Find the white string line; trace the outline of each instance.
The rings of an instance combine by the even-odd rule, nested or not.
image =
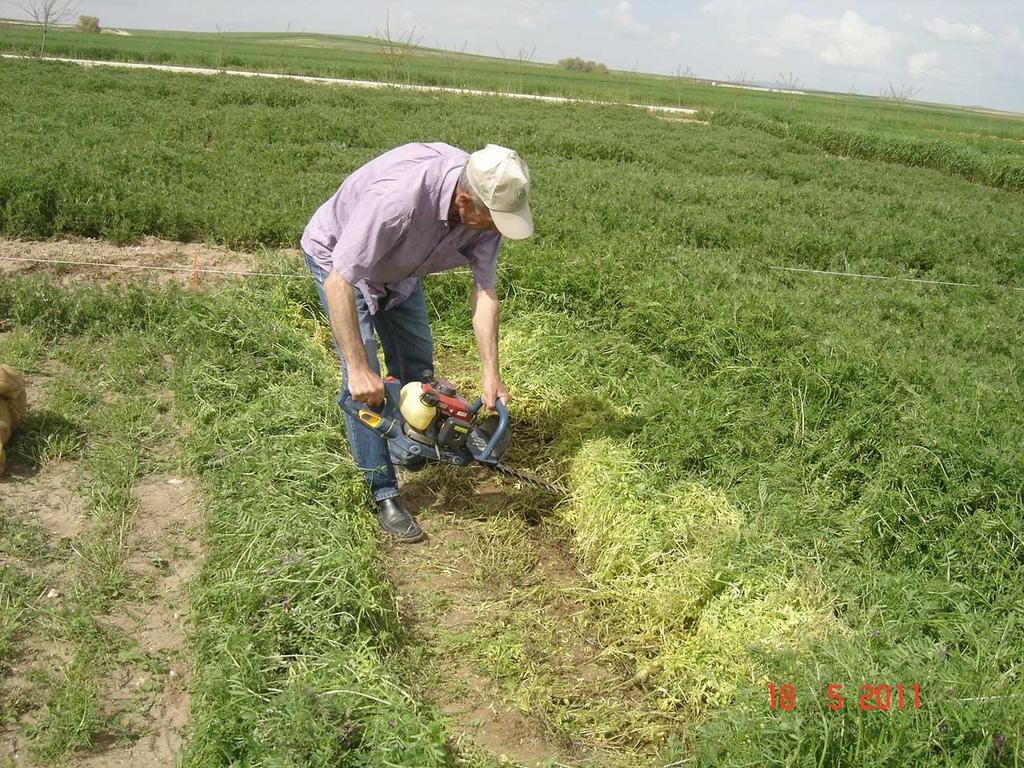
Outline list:
[[[1012,699],[1024,697],[1024,694],[1009,694],[1005,695],[998,695],[974,697],[962,698],[954,698],[953,701],[961,702],[982,701],[988,701]]]
[[[296,274],[278,273],[254,271],[238,271],[187,267],[189,266],[172,266],[119,263],[111,263],[88,261],[65,260],[21,257],[4,256],[0,255],[0,260],[81,266],[90,266],[116,268],[142,269],[209,274],[214,274],[238,276],[255,276],[278,277],[298,279],[307,276]]]
[[[1024,288],[1011,286],[995,285],[988,286],[980,284],[903,277],[874,275],[868,274],[786,267],[771,265],[766,265],[771,269],[793,272],[832,276],[862,278],[866,279],[895,281],[930,284],[954,287],[988,288],[988,287],[1019,292],[1024,292]]]
[[[305,275],[297,274],[264,272],[258,271],[238,271],[201,268],[197,269],[186,266],[167,266],[50,259],[23,257],[0,256],[0,260],[37,263],[116,268],[143,269],[182,272],[188,272],[194,274],[215,274],[235,276],[257,276],[305,279]],[[918,278],[899,277],[786,267],[774,265],[766,265],[770,269],[785,271],[820,275],[906,282],[959,287],[984,288],[988,287],[1024,293],[1024,288],[1012,286],[993,285],[987,286],[980,284],[933,280]]]

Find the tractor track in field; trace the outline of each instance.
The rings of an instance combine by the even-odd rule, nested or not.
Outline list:
[[[496,91],[403,83],[391,83],[378,81],[309,76],[292,74],[223,69],[177,65],[165,65],[140,62],[126,62],[106,60],[92,60],[58,57],[41,57],[13,54],[0,54],[0,58],[30,60],[49,62],[72,63],[88,67],[109,67],[129,69],[144,69],[183,74],[218,75],[298,81],[309,83],[368,89],[391,89],[424,93],[435,93],[495,97],[528,100],[560,105],[582,104],[615,107],[627,106],[655,113],[694,115],[698,113],[698,109],[661,105],[617,102],[546,95]]]
[[[385,545],[386,572],[395,587],[399,613],[415,652],[404,675],[419,696],[444,713],[456,738],[456,750],[470,755],[477,748],[523,765],[636,765],[627,733],[615,733],[615,723],[626,722],[625,712],[648,709],[643,692],[629,673],[607,653],[610,644],[592,620],[586,600],[592,589],[563,546],[557,523],[550,520],[552,498],[485,470],[436,467],[402,477],[402,497],[429,536],[419,545]]]
[[[592,588],[573,563],[551,511],[557,499],[487,470],[434,467],[402,477],[403,500],[419,517],[430,538],[422,545],[382,545],[383,568],[392,584],[407,640],[396,660],[400,676],[420,699],[432,705],[447,719],[452,750],[460,755],[504,759],[528,766],[544,764],[607,766],[635,765],[637,743],[623,725],[637,721],[636,711],[649,712],[651,722],[663,720],[631,673],[607,652],[611,643],[593,619],[587,600]],[[219,248],[146,238],[137,246],[117,246],[104,241],[75,238],[44,242],[0,240],[0,274],[44,274],[59,281],[174,282],[198,289],[229,277],[221,272],[192,274],[195,267],[241,273],[258,268],[256,255]],[[157,618],[141,604],[113,622],[118,629],[133,634],[142,645],[169,640],[171,648],[180,648],[180,640],[165,635]],[[152,500],[177,491],[165,478],[141,479],[137,492],[145,510]],[[167,556],[148,554],[130,563],[138,571],[154,570],[151,578],[167,579]],[[162,764],[138,762],[146,745],[110,751],[111,762],[89,765]],[[527,444],[518,444],[511,447],[509,463],[527,469],[534,455]],[[170,744],[171,735],[154,731],[147,743],[151,751]],[[33,259],[41,261],[9,261],[4,256]],[[169,611],[177,618],[183,607]]]
[[[28,461],[15,454],[0,481],[0,516],[4,535],[16,530],[32,547],[19,546],[0,555],[0,566],[39,584],[30,621],[17,632],[16,650],[7,664],[0,664],[0,702],[6,717],[0,723],[0,764],[26,768],[52,764],[53,757],[34,753],[44,747],[53,721],[50,713],[63,696],[83,695],[91,699],[102,724],[87,748],[74,750],[64,761],[80,768],[171,768],[176,765],[184,744],[189,705],[188,685],[192,670],[184,647],[189,610],[185,590],[202,557],[199,541],[200,505],[198,490],[189,477],[163,472],[137,477],[132,488],[134,512],[123,522],[118,555],[130,586],[110,604],[98,602],[90,582],[94,575],[88,553],[110,533],[86,501],[92,479],[76,457]],[[47,409],[51,382],[69,373],[61,365],[48,360],[41,372],[28,377],[29,404],[26,421],[11,443],[16,450],[26,431],[45,438],[46,425],[54,419]]]

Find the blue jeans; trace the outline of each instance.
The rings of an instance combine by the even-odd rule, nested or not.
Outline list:
[[[391,308],[379,308],[376,314],[370,315],[361,290],[354,288],[360,334],[369,364],[376,373],[381,373],[374,333],[379,337],[388,373],[404,383],[421,380],[424,371],[433,368],[433,345],[422,287],[419,283],[408,299]],[[397,497],[399,492],[395,470],[384,439],[345,413],[346,434],[355,464],[362,471],[367,487],[376,501]],[[321,305],[328,314],[323,285],[328,273],[306,254],[304,260],[315,281]],[[341,390],[337,401],[339,406],[350,397],[344,355],[334,340],[341,371]]]

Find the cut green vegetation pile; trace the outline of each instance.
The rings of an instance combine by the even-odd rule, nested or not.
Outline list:
[[[18,63],[1,69],[4,130],[0,134],[0,232],[9,235],[97,234],[122,239],[145,233],[237,244],[294,245],[309,214],[348,172],[383,149],[409,140],[443,140],[472,149],[489,141],[516,147],[532,167],[537,230],[532,242],[504,245],[498,280],[503,302],[502,360],[522,433],[550,436],[538,469],[565,474],[572,496],[556,510],[587,579],[589,612],[608,629],[609,654],[690,727],[650,738],[643,753],[709,765],[1014,765],[1022,750],[1020,605],[1024,604],[1022,353],[1024,262],[1024,197],[932,170],[837,158],[804,141],[740,127],[673,124],[634,111],[335,90],[293,84],[78,70]],[[388,652],[400,647],[391,599],[376,570],[370,519],[359,513],[358,482],[343,461],[329,360],[312,340],[313,295],[309,284],[249,282],[203,299],[104,295],[104,324],[148,323],[165,331],[183,356],[174,376],[177,408],[192,427],[186,450],[208,496],[207,562],[196,586],[195,764],[321,764],[325,755],[420,765],[440,763],[442,738],[435,720],[388,681]],[[0,291],[0,316],[45,333],[99,332],[79,299],[18,282]],[[472,345],[465,274],[445,274],[426,281],[438,347],[463,351]],[[773,265],[983,283],[977,290],[813,277],[775,271]],[[861,712],[857,691],[862,684],[920,686],[921,707]],[[767,684],[795,686],[796,708],[770,710]],[[829,710],[826,687],[842,683],[845,707]]]

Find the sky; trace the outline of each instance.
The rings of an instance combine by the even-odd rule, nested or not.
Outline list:
[[[159,0],[82,0],[79,12],[99,16],[102,26],[215,31],[298,31],[366,35],[382,30],[389,16],[393,37],[409,31],[424,45],[453,48],[491,55],[532,54],[534,61],[553,62],[570,55],[601,61],[613,68],[666,74],[689,69],[694,76],[772,84],[798,82],[800,87],[874,95],[894,89],[926,101],[982,106],[1024,112],[1024,0],[945,0],[886,2],[879,0],[692,0],[684,3],[659,0],[508,0],[478,4],[461,0],[354,2],[350,0],[306,0],[294,4],[271,0]],[[22,16],[12,0],[0,0],[0,16]]]

